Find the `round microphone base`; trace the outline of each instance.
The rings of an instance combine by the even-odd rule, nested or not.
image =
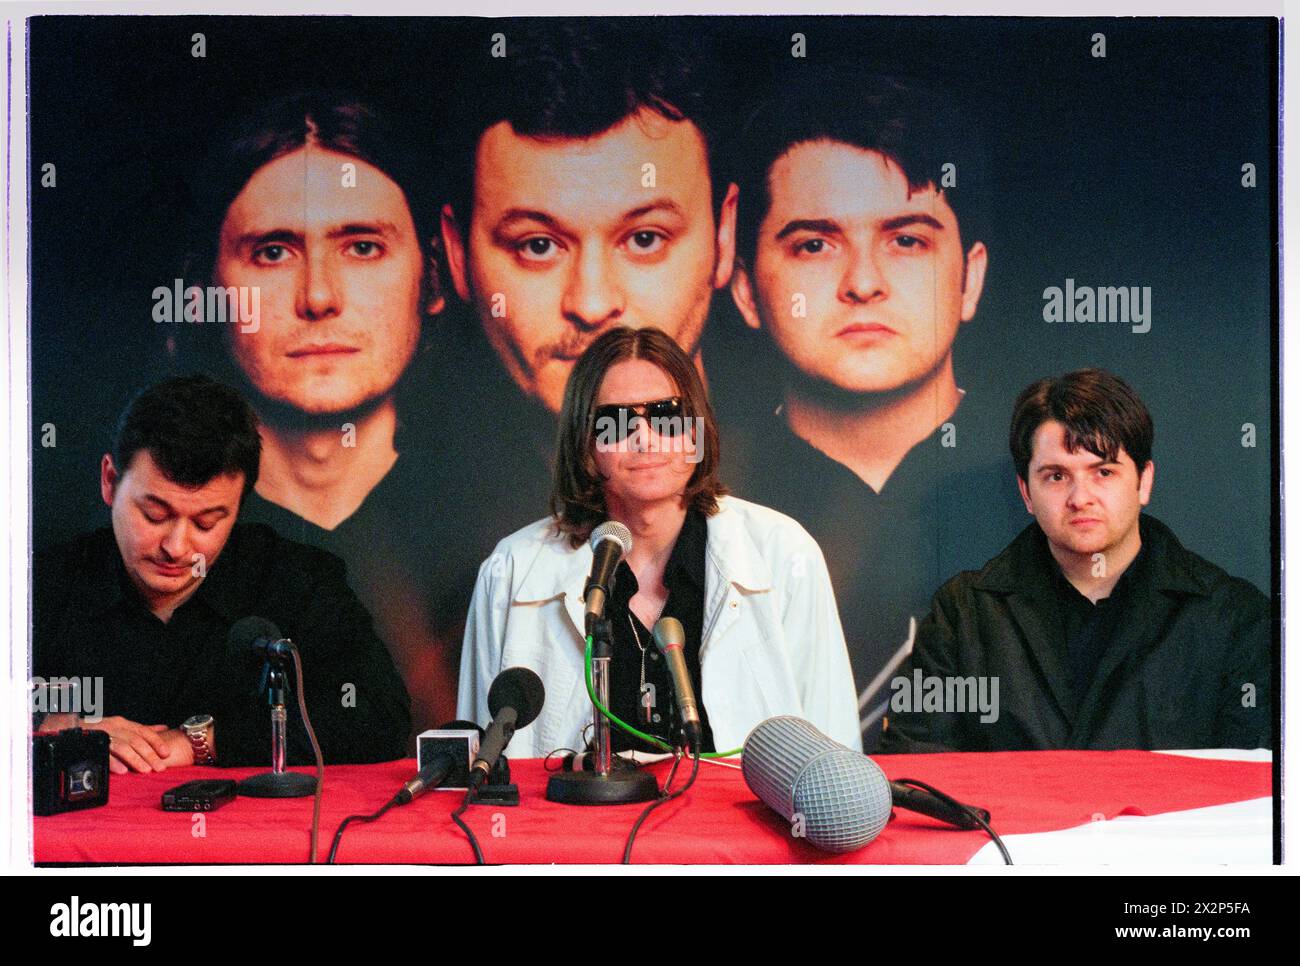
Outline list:
[[[313,795],[316,790],[316,780],[314,776],[286,772],[279,773],[269,772],[253,776],[240,782],[238,786],[239,794],[248,797],[271,798],[282,798],[305,797]]]
[[[608,775],[602,775],[596,772],[566,772],[552,775],[548,781],[546,797],[549,801],[566,804],[583,805],[608,805],[647,802],[659,797],[659,787],[653,775],[642,771],[629,770],[625,771],[615,771]]]

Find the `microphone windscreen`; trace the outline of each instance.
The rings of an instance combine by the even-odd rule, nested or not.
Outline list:
[[[756,796],[790,823],[795,833],[800,834],[811,844],[826,851],[847,852],[866,846],[886,827],[893,803],[887,778],[873,760],[830,739],[806,721],[793,716],[778,716],[759,723],[745,739],[741,767],[746,783]]]
[[[540,677],[530,669],[523,667],[512,667],[504,670],[495,678],[489,690],[488,700],[489,712],[495,718],[503,708],[512,707],[516,709],[515,727],[521,729],[532,723],[540,713],[544,702],[545,689]]]
[[[275,641],[282,639],[280,631],[274,623],[262,617],[248,616],[235,622],[229,631],[227,640],[231,648],[239,652],[249,652],[255,642],[260,639]]]
[[[621,545],[623,557],[627,557],[632,548],[632,536],[630,530],[623,524],[616,521],[606,521],[598,526],[592,531],[589,541],[590,546],[594,552],[602,541],[608,539],[614,539]]]

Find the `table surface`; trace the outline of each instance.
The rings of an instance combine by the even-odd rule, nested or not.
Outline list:
[[[919,778],[965,802],[991,810],[993,826],[1020,862],[1105,861],[1143,855],[1143,834],[1152,848],[1163,846],[1157,860],[1268,862],[1271,854],[1271,763],[1267,752],[1231,756],[1255,760],[1226,760],[1206,754],[1077,751],[881,756],[875,759],[890,778]],[[43,864],[296,864],[309,857],[312,799],[238,799],[209,814],[163,812],[158,804],[163,791],[194,778],[244,778],[260,770],[190,768],[113,777],[107,807],[34,819],[34,860]],[[926,817],[898,810],[878,839],[852,854],[828,854],[791,835],[790,826],[750,794],[737,765],[704,763],[691,791],[654,811],[638,833],[633,863],[706,864],[866,863],[944,864],[1001,861],[985,833],[954,830]],[[522,801],[517,808],[475,803],[466,814],[489,864],[617,863],[642,805],[587,807],[545,801],[546,769],[540,759],[510,762]],[[337,861],[376,864],[472,864],[469,842],[449,818],[462,794],[434,791],[372,823],[349,825]],[[338,824],[349,814],[373,812],[416,772],[411,760],[374,765],[326,767],[318,854],[323,862]],[[1118,829],[1111,852],[1098,848],[1100,823]],[[650,766],[662,782],[667,764]],[[1136,835],[1134,829],[1145,822],[1153,831]]]

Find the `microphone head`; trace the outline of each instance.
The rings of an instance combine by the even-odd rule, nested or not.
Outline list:
[[[522,729],[534,721],[542,709],[545,692],[543,682],[536,673],[525,667],[512,667],[504,670],[495,678],[489,690],[488,699],[489,712],[495,718],[503,708],[512,707],[516,710],[516,729]]]
[[[849,852],[867,845],[885,828],[892,809],[892,797],[888,781],[876,763],[827,737],[806,721],[792,716],[778,716],[758,724],[744,741],[742,772],[746,783],[758,798],[792,824],[792,831],[816,847],[833,852]]]
[[[589,541],[590,548],[595,551],[600,543],[608,539],[614,539],[622,548],[622,555],[627,556],[632,548],[632,536],[630,530],[620,522],[610,520],[601,524],[592,531]]]
[[[684,648],[686,639],[683,625],[677,618],[669,616],[660,618],[655,624],[653,630],[653,638],[656,646],[662,655],[666,653],[667,649],[674,646]]]
[[[262,617],[250,616],[237,620],[228,633],[228,643],[234,649],[245,652],[251,651],[255,642],[261,639],[277,641],[282,639],[282,634],[274,623]]]

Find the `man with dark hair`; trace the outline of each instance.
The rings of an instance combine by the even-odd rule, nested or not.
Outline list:
[[[198,202],[188,259],[192,274],[214,288],[204,308],[226,309],[223,318],[204,317],[200,330],[210,342],[221,341],[239,381],[247,387],[262,424],[265,448],[258,494],[322,530],[333,531],[350,519],[399,462],[397,392],[421,345],[424,319],[443,308],[432,251],[435,244],[434,204],[418,146],[383,112],[346,94],[308,92],[266,102],[219,137],[198,178]]]
[[[1122,379],[1101,370],[1087,369],[1033,383],[1016,400],[1009,441],[1024,505],[1036,520],[981,570],[958,574],[940,589],[920,630],[908,673],[896,679],[884,751],[1272,747],[1269,602],[1256,588],[1185,549],[1166,525],[1143,513],[1154,484],[1153,422],[1142,400]],[[950,706],[936,696],[975,692],[1000,696],[992,707]]]
[[[40,679],[101,679],[103,706],[86,719],[65,712],[48,716],[38,725],[49,730],[79,725],[109,733],[112,770],[155,771],[186,764],[244,765],[266,763],[270,752],[270,715],[258,685],[260,661],[253,653],[233,651],[226,638],[234,622],[253,615],[270,620],[301,648],[308,709],[327,762],[384,761],[404,756],[410,723],[408,697],[369,616],[346,585],[344,564],[329,554],[281,538],[267,526],[236,523],[243,500],[257,482],[261,446],[255,416],[234,390],[203,376],[173,378],[141,392],[121,415],[111,450],[101,462],[101,495],[111,509],[112,526],[38,553],[33,564],[33,674]],[[301,718],[293,715],[287,736],[290,763],[310,763],[312,754]]]
[[[460,513],[460,528],[440,541],[439,577],[445,601],[459,603],[460,624],[439,627],[439,639],[458,641],[479,565],[503,534],[528,524],[544,504],[552,484],[556,421],[569,375],[584,350],[610,327],[659,327],[679,345],[702,374],[705,363],[701,344],[714,294],[729,279],[733,257],[736,188],[725,179],[713,119],[719,108],[697,38],[665,23],[567,21],[514,25],[468,52],[465,73],[475,78],[474,96],[461,99],[464,111],[445,126],[454,142],[447,161],[448,203],[442,208],[442,235],[449,279],[459,298],[444,330],[432,443],[444,468],[445,490]]]
[[[751,434],[746,471],[736,482],[737,493],[787,512],[806,525],[825,550],[836,588],[859,689],[865,744],[873,748],[886,703],[881,685],[911,647],[913,630],[935,586],[947,575],[986,558],[1016,531],[1001,495],[1011,492],[1011,476],[993,459],[1000,431],[983,400],[969,397],[957,384],[953,348],[961,326],[976,314],[989,261],[976,208],[982,175],[971,118],[948,99],[896,79],[832,67],[784,79],[751,110],[735,156],[740,189],[737,266],[730,285],[737,307],[750,328],[767,334],[779,375],[768,406],[776,409]]]
[[[592,708],[583,688],[584,636],[583,589],[594,555],[587,542],[594,526],[610,519],[628,528],[633,544],[619,568],[605,612],[613,634],[609,704],[616,716],[653,735],[673,737],[674,713],[663,696],[672,694],[668,669],[652,642],[652,630],[660,617],[675,617],[685,631],[684,656],[700,706],[703,751],[736,748],[755,725],[777,714],[798,714],[850,747],[860,747],[852,679],[830,581],[819,547],[798,522],[768,508],[730,497],[718,479],[717,422],[693,360],[674,340],[658,329],[615,327],[601,335],[576,363],[565,390],[550,515],[502,540],[480,569],[465,633],[459,696],[461,717],[487,721],[490,684],[504,667],[529,666],[542,677],[548,698],[539,718],[512,738],[512,750],[521,756],[540,757],[560,748],[580,748]],[[619,733],[615,748],[645,747]]]
[[[233,314],[179,330],[206,343],[209,364],[245,388],[262,425],[262,472],[244,516],[341,557],[414,697],[417,725],[423,729],[454,714],[456,635],[440,640],[435,628],[461,619],[469,591],[448,601],[442,591],[453,556],[444,552],[458,522],[442,510],[468,489],[433,451],[437,441],[422,423],[433,417],[430,369],[436,365],[431,320],[444,307],[436,261],[439,199],[420,126],[401,122],[392,112],[343,92],[307,91],[261,103],[219,136],[200,173],[188,258],[193,276],[258,307],[256,320]],[[476,565],[478,557],[468,555],[460,570]]]
[[[450,275],[461,298],[471,305],[493,350],[517,388],[551,413],[558,412],[569,371],[588,344],[610,325],[663,328],[700,366],[699,345],[714,290],[726,285],[732,268],[736,189],[722,176],[710,110],[716,110],[702,75],[707,61],[683,35],[664,36],[663,26],[546,24],[507,35],[505,57],[484,56],[471,114],[452,126],[462,140],[451,165],[451,201],[443,210],[442,225]]]

